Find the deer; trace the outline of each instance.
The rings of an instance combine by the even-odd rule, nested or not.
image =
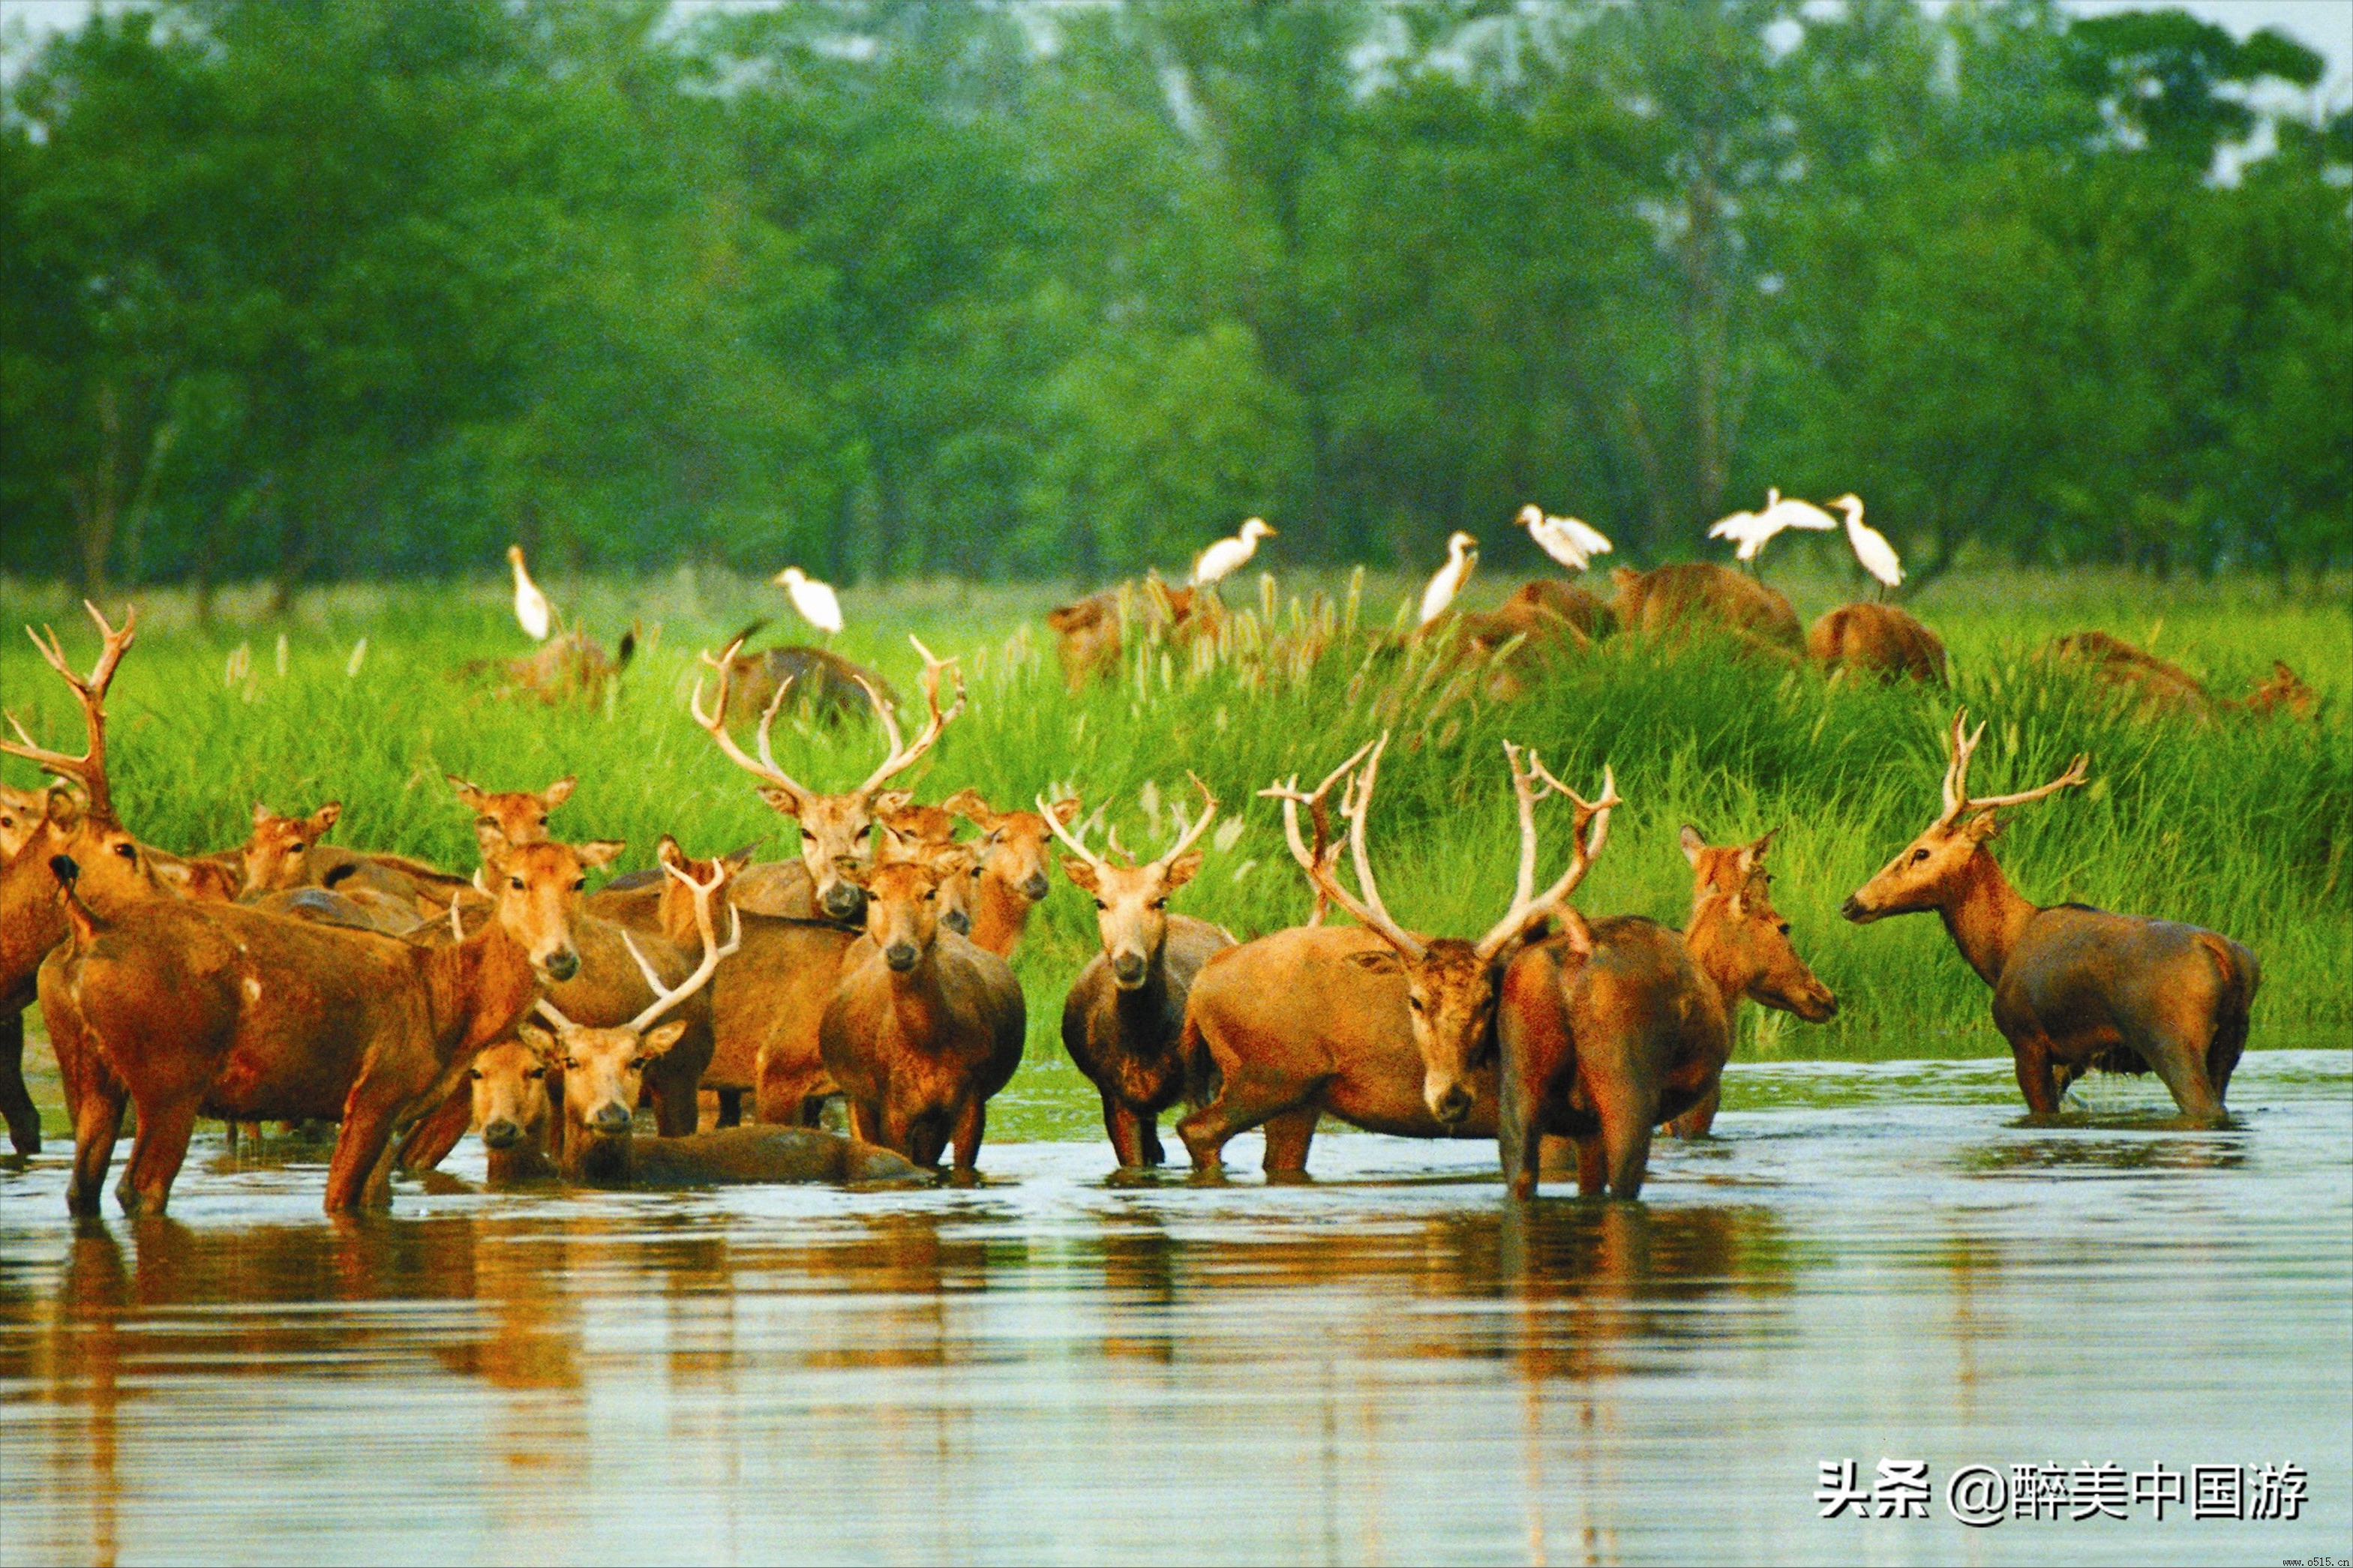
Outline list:
[[[401,856],[361,852],[322,843],[342,815],[342,802],[332,800],[308,815],[282,815],[259,801],[253,805],[251,836],[237,856],[238,897],[249,900],[268,895],[306,889],[323,889],[349,897],[364,895],[405,905],[414,915],[439,915],[470,886],[465,878]]]
[[[865,896],[859,881],[846,873],[870,862],[869,837],[883,786],[924,756],[965,708],[965,684],[958,669],[955,704],[944,713],[939,703],[940,678],[954,662],[938,660],[919,640],[910,637],[926,664],[923,680],[929,719],[912,746],[904,742],[892,710],[873,686],[860,682],[885,733],[887,754],[859,785],[847,792],[823,795],[797,783],[776,763],[771,742],[772,725],[791,687],[782,683],[762,713],[755,733],[756,755],[744,752],[728,729],[729,699],[741,638],[715,658],[705,652],[702,661],[718,674],[715,701],[705,710],[701,675],[690,700],[691,712],[728,759],[763,782],[759,794],[775,810],[796,820],[801,832],[798,876],[780,872],[737,900],[748,910],[788,915],[818,915],[854,927],[861,921]]]
[[[2012,1049],[2017,1080],[2031,1116],[2053,1117],[2066,1087],[2089,1069],[2158,1075],[2189,1125],[2225,1125],[2227,1085],[2243,1047],[2261,973],[2255,953],[2230,937],[2185,923],[2112,913],[2077,903],[2039,906],[2016,890],[1987,848],[2002,826],[2000,813],[2085,784],[2089,758],[2080,754],[2056,777],[2040,787],[2008,795],[1976,797],[1969,793],[1969,764],[1985,729],[1968,730],[1966,708],[1953,721],[1940,813],[1926,829],[1845,901],[1841,913],[1858,925],[1912,912],[1936,911],[1965,961],[1992,990],[1994,1022]]]
[[[77,1215],[95,1213],[127,1099],[138,1107],[138,1139],[116,1198],[127,1213],[163,1213],[198,1114],[236,1121],[342,1120],[326,1184],[325,1208],[334,1214],[389,1201],[389,1141],[401,1121],[447,1099],[476,1051],[512,1027],[547,984],[570,978],[580,965],[572,923],[595,850],[549,843],[499,850],[484,867],[491,916],[466,938],[432,945],[286,919],[244,907],[153,899],[103,915],[79,894],[80,869],[68,855],[52,860],[70,933],[58,960],[43,965],[39,985],[45,1018],[69,1008],[86,1048],[106,1070],[85,1073],[76,1110],[77,1149],[68,1207]]]
[[[1143,584],[1121,584],[1050,610],[1044,619],[1058,639],[1058,657],[1067,689],[1075,694],[1093,679],[1115,677],[1122,665],[1124,626],[1133,618],[1147,629],[1186,642],[1219,618],[1213,596],[1205,596],[1191,586],[1169,587],[1155,575],[1148,575]]]
[[[866,931],[843,957],[839,984],[819,1024],[819,1058],[848,1100],[855,1137],[903,1154],[919,1166],[934,1168],[952,1146],[954,1179],[971,1183],[985,1131],[987,1101],[1008,1081],[1020,1061],[1026,1026],[1024,995],[1007,962],[942,926],[937,917],[937,878],[922,863],[902,861],[851,868],[866,892]]]
[[[977,945],[1009,959],[1020,942],[1032,911],[1050,892],[1050,844],[1057,836],[1055,826],[1067,826],[1079,814],[1080,803],[1073,797],[1034,811],[997,812],[978,792],[965,788],[949,796],[941,805],[980,829],[981,868],[971,938]]]
[[[1365,826],[1387,734],[1343,763],[1313,794],[1301,794],[1295,777],[1261,792],[1282,802],[1286,840],[1317,894],[1356,918],[1356,926],[1306,924],[1220,951],[1202,965],[1187,999],[1183,1048],[1207,1052],[1220,1080],[1215,1099],[1176,1123],[1198,1176],[1215,1179],[1226,1142],[1254,1126],[1265,1126],[1269,1179],[1301,1178],[1318,1117],[1327,1112],[1367,1130],[1417,1138],[1493,1136],[1494,1110],[1492,1070],[1482,1077],[1472,1065],[1492,1058],[1499,981],[1532,930],[1562,912],[1599,852],[1609,811],[1620,804],[1608,769],[1600,796],[1590,803],[1558,786],[1576,804],[1577,831],[1570,864],[1541,894],[1535,888],[1539,847],[1533,811],[1539,798],[1521,747],[1504,745],[1521,831],[1514,894],[1504,915],[1477,940],[1409,932],[1388,912],[1372,875]],[[1345,779],[1342,806],[1358,889],[1350,890],[1336,872],[1341,846],[1330,834],[1327,796]],[[1299,835],[1298,810],[1306,806],[1316,827],[1312,848]]]
[[[1065,1050],[1100,1094],[1105,1127],[1122,1171],[1157,1167],[1165,1159],[1157,1124],[1160,1114],[1182,1100],[1197,1106],[1207,1100],[1207,1057],[1184,1047],[1185,1020],[1191,987],[1204,963],[1234,942],[1230,935],[1211,922],[1167,911],[1169,899],[1194,879],[1205,858],[1194,847],[1219,812],[1216,797],[1196,774],[1202,809],[1157,858],[1121,866],[1095,853],[1065,824],[1080,808],[1075,799],[1050,806],[1039,796],[1036,814],[1071,853],[1063,867],[1071,882],[1093,899],[1102,951],[1082,970],[1067,993],[1060,1026]]]
[[[511,846],[543,841],[548,837],[551,814],[571,797],[576,786],[576,776],[565,775],[540,790],[489,791],[454,773],[444,775],[460,802],[474,814],[478,843],[487,844],[489,835],[495,833],[498,841]]]
[[[733,689],[729,717],[737,721],[756,720],[781,687],[792,686],[815,721],[835,726],[870,709],[864,688],[871,687],[894,707],[899,698],[881,675],[828,650],[806,645],[786,645],[755,651],[743,649],[728,661]],[[740,648],[768,624],[765,619],[753,622],[732,640]]]
[[[582,1026],[543,998],[537,1010],[554,1032],[526,1022],[517,1029],[520,1039],[543,1065],[560,1073],[563,1127],[557,1167],[565,1179],[587,1185],[645,1188],[790,1181],[865,1181],[914,1178],[922,1173],[898,1155],[806,1127],[739,1127],[643,1142],[632,1136],[633,1113],[646,1072],[683,1037],[681,1020],[659,1021],[713,979],[743,948],[744,917],[731,906],[729,940],[718,942],[712,905],[729,878],[723,863],[700,876],[676,853],[662,861],[666,892],[678,889],[691,898],[700,955],[694,971],[675,986],[669,986],[629,942],[656,999],[628,1023],[602,1028]]]
[[[1644,1183],[1653,1131],[1663,1121],[1681,1137],[1704,1136],[1714,1118],[1738,1007],[1748,999],[1820,1023],[1834,1016],[1837,1001],[1789,945],[1787,924],[1772,906],[1763,861],[1772,833],[1743,846],[1714,847],[1687,824],[1679,837],[1694,876],[1694,902],[1683,931],[1638,915],[1565,921],[1563,933],[1524,949],[1504,977],[1496,1033],[1498,1155],[1504,1179],[1515,1199],[1536,1195],[1544,1141],[1566,1137],[1576,1145],[1577,1183],[1583,1194],[1635,1198]]]
[[[515,1036],[499,1039],[480,1049],[466,1074],[473,1127],[486,1152],[486,1176],[491,1186],[507,1186],[552,1179],[561,1174],[551,1154],[551,1134],[556,1124],[548,1082],[552,1075],[560,1075],[560,1064],[551,1064],[549,1052]]]
[[[1680,629],[1710,625],[1733,637],[1736,645],[1773,660],[1793,662],[1804,647],[1804,635],[1794,611],[1783,595],[1747,574],[1715,563],[1675,563],[1641,572],[1621,566],[1612,571],[1616,623],[1626,632],[1662,636]]]
[[[1892,605],[1861,600],[1827,611],[1809,626],[1806,640],[1808,657],[1836,677],[1844,674],[1868,675],[1886,680],[1906,678],[1937,687],[1947,684],[1947,653],[1941,639],[1915,616]]]
[[[2274,661],[2272,673],[2240,698],[2220,698],[2189,671],[2131,643],[2099,630],[2063,635],[2044,648],[2041,657],[2084,667],[2098,683],[2115,692],[2129,695],[2141,716],[2185,715],[2207,723],[2229,715],[2265,719],[2284,710],[2297,720],[2310,721],[2321,707],[2318,694],[2284,661]]]

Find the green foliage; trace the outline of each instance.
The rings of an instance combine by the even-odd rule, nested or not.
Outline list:
[[[1926,582],[1975,552],[2020,560],[2320,574],[2351,556],[2352,117],[2319,98],[2320,60],[2291,41],[2159,11],[2078,18],[2043,0],[1925,8],[1902,0],[1272,5],[1219,0],[675,8],[656,0],[151,0],[100,8],[73,31],[0,42],[0,569],[80,583],[274,584],[481,570],[511,539],[565,570],[806,564],[826,576],[1104,577],[1183,563],[1250,511],[1275,521],[1288,562],[1425,565],[1453,526],[1484,534],[1491,563],[1533,558],[1503,521],[1526,499],[1590,518],[1647,560],[1697,551],[1705,522],[1763,491],[1859,492]]]

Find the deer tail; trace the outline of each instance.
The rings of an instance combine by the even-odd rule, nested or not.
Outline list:
[[[81,868],[69,855],[59,854],[52,857],[47,864],[59,885],[61,899],[77,948],[86,948],[107,928],[108,922],[96,913],[79,894],[78,882]]]

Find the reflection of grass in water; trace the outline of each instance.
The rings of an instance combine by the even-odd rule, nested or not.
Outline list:
[[[1957,1163],[1972,1175],[2036,1177],[2052,1171],[2107,1170],[2121,1174],[2159,1170],[2232,1170],[2245,1164],[2246,1152],[2242,1139],[2208,1134],[2185,1135],[2171,1119],[2151,1115],[2144,1118],[2100,1117],[2063,1118],[2050,1125],[2057,1135],[1964,1150]],[[2102,1132],[2174,1133],[2170,1136],[2101,1137]]]

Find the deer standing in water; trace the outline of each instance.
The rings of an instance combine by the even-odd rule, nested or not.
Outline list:
[[[1198,1104],[1206,1098],[1206,1058],[1183,1047],[1185,1014],[1193,982],[1209,956],[1233,944],[1230,935],[1208,921],[1167,912],[1168,900],[1198,873],[1204,857],[1192,848],[1218,813],[1218,802],[1197,776],[1203,809],[1159,858],[1121,867],[1096,854],[1063,825],[1080,807],[1074,799],[1050,807],[1039,798],[1038,816],[1071,853],[1064,872],[1095,904],[1102,949],[1071,985],[1062,1013],[1061,1036],[1068,1054],[1098,1089],[1108,1134],[1123,1170],[1158,1166],[1163,1159],[1157,1116],[1182,1099]]]
[[[939,924],[936,874],[919,862],[895,862],[855,870],[867,893],[866,932],[843,958],[839,984],[823,1015],[819,1031],[820,1059],[849,1101],[854,1135],[932,1168],[952,1145],[955,1176],[969,1182],[985,1131],[987,1101],[1008,1082],[1020,1061],[1027,1017],[1022,992],[1007,962]]]
[[[1514,1196],[1527,1198],[1537,1191],[1542,1141],[1561,1136],[1576,1142],[1580,1191],[1635,1198],[1645,1178],[1653,1128],[1666,1121],[1683,1137],[1704,1133],[1715,1114],[1721,1076],[1733,1047],[1732,1022],[1744,997],[1821,1023],[1835,1012],[1835,1000],[1790,946],[1786,925],[1771,904],[1762,861],[1771,834],[1746,846],[1713,847],[1686,825],[1681,839],[1695,881],[1692,912],[1682,932],[1638,915],[1566,922],[1567,931],[1524,950],[1506,973],[1497,1025],[1499,1160]]]
[[[872,860],[868,839],[884,784],[920,761],[964,709],[965,687],[958,670],[955,705],[944,713],[939,701],[940,679],[953,661],[942,661],[911,637],[925,661],[924,688],[929,720],[912,745],[903,742],[893,710],[872,686],[860,680],[884,731],[888,753],[861,784],[849,791],[824,795],[797,783],[776,763],[771,742],[772,727],[792,685],[782,683],[760,717],[755,734],[756,756],[744,752],[728,730],[728,704],[741,639],[717,657],[702,656],[717,675],[716,700],[705,710],[701,677],[690,702],[694,717],[729,759],[764,782],[759,795],[776,810],[797,820],[801,832],[799,868],[779,867],[769,876],[760,865],[748,868],[738,902],[748,910],[798,916],[818,916],[854,925],[861,919],[865,893],[850,873]]]
[[[1954,718],[1941,813],[1926,830],[1845,901],[1841,913],[1858,925],[1905,913],[1936,910],[1967,962],[1992,989],[1995,1023],[2012,1048],[2018,1083],[2033,1115],[2054,1115],[2064,1089],[2085,1069],[2158,1073],[2188,1122],[2207,1127],[2224,1123],[2226,1088],[2244,1045],[2261,972],[2253,952],[2230,938],[2191,925],[2108,912],[2076,903],[2038,907],[2013,888],[1986,847],[2000,829],[1997,810],[2036,801],[2086,782],[2086,758],[2079,756],[2050,784],[2013,795],[1977,797],[1968,795],[1969,763],[1985,729],[1968,730],[1965,709]]]
[[[1493,1129],[1493,1074],[1477,1068],[1492,1059],[1499,981],[1531,931],[1567,910],[1566,900],[1588,873],[1602,837],[1584,827],[1620,804],[1608,772],[1600,799],[1589,803],[1563,789],[1576,805],[1577,831],[1570,865],[1542,894],[1535,887],[1538,851],[1534,809],[1539,798],[1520,747],[1505,744],[1522,837],[1514,891],[1506,913],[1479,940],[1424,936],[1407,931],[1387,912],[1372,876],[1365,825],[1387,736],[1351,757],[1312,795],[1300,794],[1295,779],[1263,792],[1283,801],[1286,838],[1317,892],[1357,919],[1357,926],[1309,925],[1279,931],[1219,952],[1203,964],[1187,1000],[1184,1048],[1206,1051],[1221,1079],[1215,1100],[1176,1124],[1198,1173],[1218,1172],[1225,1142],[1250,1127],[1265,1125],[1270,1177],[1301,1173],[1318,1116],[1325,1111],[1372,1131],[1415,1137],[1489,1136]],[[1336,873],[1341,845],[1331,835],[1325,797],[1345,778],[1343,808],[1358,889],[1351,891]],[[1297,812],[1303,804],[1315,824],[1313,847],[1299,836]]]

